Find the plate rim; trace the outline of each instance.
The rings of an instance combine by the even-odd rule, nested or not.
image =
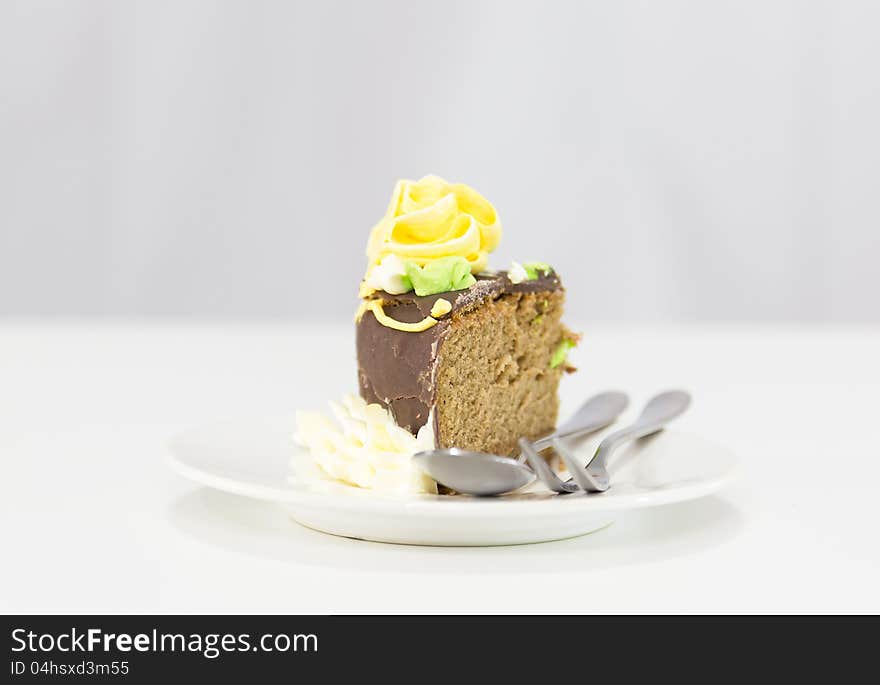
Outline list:
[[[370,510],[374,513],[404,513],[408,516],[436,516],[441,513],[450,518],[481,516],[508,517],[519,514],[528,517],[569,516],[579,511],[586,513],[616,511],[654,507],[701,498],[715,493],[736,479],[741,469],[740,461],[733,451],[695,433],[669,430],[671,434],[686,436],[703,442],[726,455],[726,466],[719,474],[691,483],[684,483],[673,488],[610,494],[564,495],[496,497],[449,496],[430,494],[403,494],[379,493],[328,480],[328,487],[347,488],[342,496],[329,491],[310,490],[292,485],[288,488],[244,482],[199,468],[181,459],[176,452],[181,441],[196,432],[210,430],[211,426],[241,424],[242,419],[197,426],[176,434],[166,442],[166,461],[176,474],[201,485],[232,494],[294,507],[330,509],[342,512]],[[270,421],[272,417],[263,417],[261,421]]]

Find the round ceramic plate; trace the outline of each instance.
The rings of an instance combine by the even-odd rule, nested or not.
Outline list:
[[[337,535],[386,542],[423,545],[507,545],[555,540],[586,534],[606,526],[627,510],[693,499],[715,492],[731,478],[737,461],[729,451],[694,435],[668,430],[622,449],[611,464],[612,488],[603,494],[553,495],[536,484],[518,493],[494,498],[433,495],[386,495],[325,479],[304,452],[292,440],[294,421],[289,417],[225,423],[188,431],[173,438],[170,444],[171,464],[180,474],[206,486],[285,505],[293,519],[307,527]],[[591,454],[602,434],[597,434],[578,445],[584,455]]]

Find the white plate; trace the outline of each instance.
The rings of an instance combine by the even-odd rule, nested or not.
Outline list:
[[[376,493],[324,479],[292,440],[293,418],[289,417],[225,423],[192,430],[177,436],[170,442],[171,464],[182,475],[204,485],[237,494],[283,503],[297,523],[335,535],[385,542],[425,545],[498,545],[540,542],[583,535],[608,525],[624,511],[698,498],[717,491],[731,478],[737,461],[729,451],[699,437],[669,430],[622,449],[612,465],[612,489],[600,495],[554,495],[534,486],[527,492],[495,498],[430,495],[393,496]],[[588,455],[601,436],[594,436],[579,447]]]

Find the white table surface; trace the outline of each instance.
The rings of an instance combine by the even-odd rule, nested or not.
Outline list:
[[[627,389],[639,401],[656,389],[683,385],[695,394],[695,406],[678,426],[732,447],[745,462],[740,481],[722,493],[699,501],[629,513],[607,529],[583,538],[521,547],[460,549],[404,547],[337,538],[298,527],[276,506],[201,488],[172,473],[165,463],[165,443],[170,435],[196,424],[314,407],[356,387],[351,325],[226,324],[0,321],[0,502],[3,561],[0,565],[0,609],[4,612],[559,612],[880,612],[880,445],[876,436],[880,406],[880,329],[722,326],[661,327],[581,326],[588,336],[575,358],[582,372],[563,381],[564,408],[592,391],[612,387]]]

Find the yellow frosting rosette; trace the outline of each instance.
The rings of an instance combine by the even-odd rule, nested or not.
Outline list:
[[[501,225],[495,208],[480,194],[465,184],[451,183],[431,174],[417,181],[401,180],[397,182],[392,198],[385,215],[372,229],[367,248],[369,263],[367,274],[388,255],[394,255],[404,260],[423,266],[434,260],[445,257],[461,257],[467,260],[474,275],[486,269],[489,253],[497,247],[501,238]]]

